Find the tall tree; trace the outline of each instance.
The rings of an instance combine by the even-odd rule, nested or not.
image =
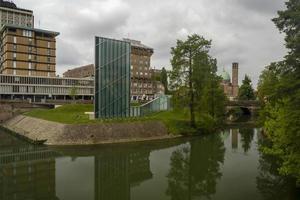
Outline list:
[[[255,98],[254,90],[253,90],[251,82],[252,82],[249,76],[247,75],[245,75],[245,77],[241,86],[239,89],[239,94],[238,96],[240,100],[254,100]]]
[[[284,60],[278,63],[273,63],[261,74],[259,85],[259,94],[261,99],[264,99],[264,125],[269,138],[271,139],[272,143],[271,147],[266,150],[266,152],[280,157],[282,161],[279,170],[281,174],[294,176],[300,185],[300,125],[299,121],[300,117],[300,22],[300,0],[289,0],[286,4],[286,10],[278,12],[278,17],[273,20],[280,31],[285,33],[286,48],[290,49]]]
[[[189,102],[190,116],[190,123],[192,127],[196,126],[195,114],[196,102],[195,95],[196,97],[195,82],[200,79],[197,75],[196,77],[194,71],[198,69],[202,66],[194,63],[195,61],[203,58],[207,58],[209,56],[208,53],[211,43],[211,41],[206,40],[202,37],[198,35],[194,34],[188,37],[186,41],[177,40],[177,45],[171,49],[171,53],[172,57],[171,62],[173,70],[170,78],[173,89],[177,90],[181,88],[186,88],[188,91]]]
[[[165,94],[166,94],[170,93],[168,91],[168,75],[166,70],[163,66],[160,77],[161,82],[163,85],[165,89]]]

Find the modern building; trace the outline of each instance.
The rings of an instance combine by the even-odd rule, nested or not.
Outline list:
[[[1,19],[0,24],[0,28],[5,25],[14,25],[22,27],[31,28],[35,27],[34,26],[34,20],[33,11],[21,8],[19,8],[12,2],[0,0],[0,17]]]
[[[69,70],[64,73],[63,74],[64,77],[77,78],[90,78],[95,76],[95,68],[93,64],[88,64],[90,65],[87,65],[79,67],[72,69]]]
[[[55,37],[59,35],[59,33],[55,32],[38,29],[21,27],[13,25],[4,25],[0,33],[1,39],[0,43],[1,47],[1,56],[0,73],[7,75],[34,76],[39,76],[56,77],[56,41]]]
[[[60,33],[51,31],[34,28],[34,17],[32,11],[19,8],[13,3],[11,2],[0,0],[0,7],[1,25],[0,30],[0,74],[27,76],[41,76],[56,77],[56,37]]]
[[[72,100],[74,95],[75,99],[82,100],[93,100],[94,96],[94,80],[90,79],[67,78],[51,77],[24,76],[12,75],[0,75],[0,99],[9,100],[25,100],[31,102],[49,102],[53,101],[57,102],[61,101]],[[71,90],[75,90],[74,94],[71,94]]]
[[[130,115],[130,52],[131,46],[129,42],[99,37],[96,37],[95,40],[95,118],[102,118],[127,117]]]
[[[233,63],[232,66],[232,81],[229,73],[224,70],[223,71],[221,75],[222,79],[221,85],[223,86],[224,92],[228,98],[233,99],[237,98],[238,96],[239,87],[238,82],[238,70],[239,68],[238,63]]]
[[[155,80],[155,76],[162,71],[158,70],[151,69],[151,57],[154,51],[153,49],[141,43],[141,41],[134,40],[128,39],[124,39],[122,40],[131,44],[130,64],[131,70],[130,74],[131,76],[131,101],[148,101],[153,99],[157,96],[165,93],[164,85],[159,81]],[[95,70],[93,64],[80,67],[69,70],[64,73],[64,77],[82,78],[89,77],[94,77]]]

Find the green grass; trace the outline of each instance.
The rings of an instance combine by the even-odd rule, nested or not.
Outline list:
[[[65,105],[61,107],[54,109],[36,109],[29,112],[25,113],[25,115],[32,117],[43,119],[45,120],[57,122],[69,124],[80,124],[89,123],[90,121],[88,115],[83,114],[86,112],[93,112],[93,105],[91,104],[72,104],[68,105]]]
[[[38,109],[25,113],[25,115],[50,121],[62,123],[67,124],[74,124],[109,123],[126,123],[130,122],[153,121],[160,121],[164,123],[167,127],[169,132],[175,135],[187,133],[191,134],[197,131],[189,126],[189,114],[187,110],[177,110],[155,113],[148,116],[143,117],[127,118],[123,119],[89,120],[88,115],[83,114],[86,112],[93,112],[93,105],[89,104],[72,104],[70,105],[65,105],[61,107],[54,109]]]

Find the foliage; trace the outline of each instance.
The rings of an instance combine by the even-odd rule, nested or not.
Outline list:
[[[281,158],[282,162],[279,168],[281,174],[294,176],[300,184],[300,121],[299,123],[300,115],[300,22],[300,1],[296,0],[290,0],[286,3],[287,9],[284,11],[278,11],[279,16],[273,20],[279,29],[286,34],[285,40],[286,42],[286,46],[289,50],[288,54],[283,61],[277,63],[273,63],[265,69],[260,78],[258,92],[260,98],[264,103],[264,108],[262,114],[264,121],[266,131],[272,143],[271,147],[267,148],[266,152]]]
[[[72,88],[70,88],[69,94],[72,98],[74,104],[75,100],[75,99],[78,92],[77,90],[78,90],[76,86],[74,84],[74,86],[72,86]]]
[[[239,89],[239,93],[238,96],[239,100],[255,100],[254,88],[253,90],[251,83],[252,82],[249,76],[247,75],[246,74],[242,84]]]
[[[168,75],[166,70],[163,66],[160,77],[160,80],[163,85],[165,89],[165,94],[168,94],[169,93],[168,88]]]
[[[209,199],[215,194],[216,190],[217,181],[221,178],[222,174],[220,171],[221,169],[221,165],[224,161],[225,149],[220,135],[216,134],[214,135],[210,135],[210,137],[203,137],[202,140],[192,140],[189,144],[189,146],[184,146],[177,150],[172,153],[171,160],[171,167],[169,171],[167,176],[168,180],[168,187],[166,193],[173,200],[189,200],[201,197],[205,197]]]
[[[217,118],[223,116],[225,107],[225,100],[226,98],[223,91],[220,86],[221,79],[216,75],[217,67],[217,61],[208,54],[211,46],[211,42],[198,35],[195,34],[187,37],[187,41],[177,40],[177,45],[171,49],[172,59],[171,58],[172,70],[170,74],[170,89],[172,90],[174,101],[174,107],[178,106],[180,109],[189,107],[190,115],[190,123],[192,127],[196,127],[196,115],[200,116],[204,114],[210,114],[213,118]]]

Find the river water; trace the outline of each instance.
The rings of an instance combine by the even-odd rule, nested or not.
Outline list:
[[[270,200],[297,199],[292,182],[283,177],[278,176],[276,172],[276,160],[259,152],[260,146],[266,143],[261,134],[260,129],[252,128],[236,128],[205,136],[164,141],[148,142],[132,144],[107,145],[80,147],[35,147],[14,137],[0,130],[0,200],[37,200],[155,200],[223,199],[228,200]]]

